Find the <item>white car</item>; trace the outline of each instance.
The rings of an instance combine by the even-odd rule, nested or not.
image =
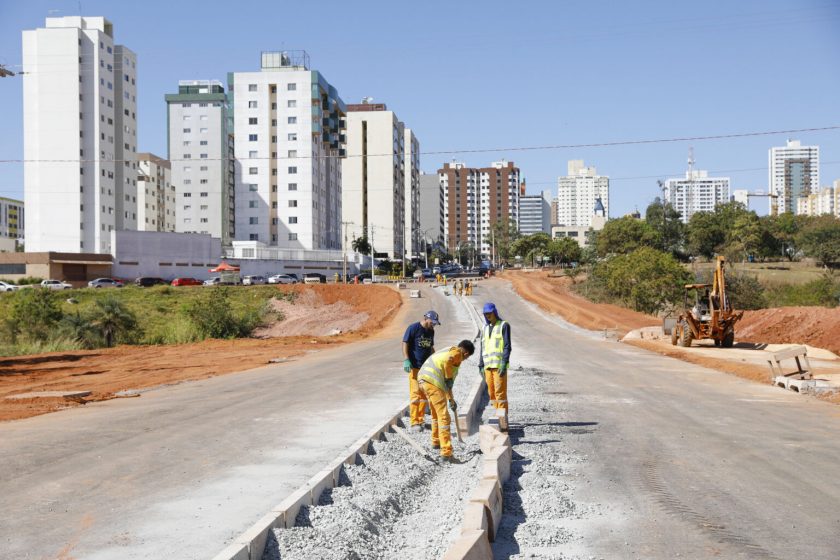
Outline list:
[[[257,275],[251,275],[243,277],[242,282],[243,285],[262,285],[267,283],[265,277]]]
[[[61,281],[53,279],[49,279],[41,281],[40,287],[45,289],[58,290],[72,289],[73,287],[71,284]]]
[[[294,284],[299,283],[297,279],[287,274],[279,274],[268,277],[268,284]]]
[[[207,280],[203,281],[205,286],[209,286],[220,285],[221,281],[221,277],[212,277]]]
[[[7,292],[19,290],[20,288],[19,286],[10,284],[0,281],[0,292]]]
[[[95,288],[122,288],[124,284],[120,281],[109,278],[98,278],[89,282],[88,283],[88,287]]]

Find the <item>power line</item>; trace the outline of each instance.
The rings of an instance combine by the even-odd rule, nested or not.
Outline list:
[[[649,139],[640,139],[572,144],[560,144],[536,146],[516,146],[496,148],[456,149],[450,150],[422,151],[418,155],[451,155],[484,153],[540,151],[610,147],[622,146],[704,141],[743,138],[799,133],[832,131],[840,129],[840,125],[831,125],[827,126],[767,131],[755,131],[751,132]],[[284,160],[339,159],[362,157],[394,157],[394,152],[378,154],[357,154],[342,156],[332,154],[288,157],[288,156],[246,158],[234,158],[241,161]],[[0,163],[116,163],[137,162],[137,159],[80,159],[0,159]],[[170,162],[189,162],[196,163],[227,160],[229,158],[211,158],[179,158],[169,159]]]

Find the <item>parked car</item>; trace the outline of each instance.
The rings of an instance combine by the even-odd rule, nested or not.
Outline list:
[[[20,288],[19,286],[10,284],[0,281],[0,292],[7,292],[19,290]]]
[[[73,287],[71,284],[61,281],[53,279],[46,279],[48,280],[43,280],[40,284],[41,287],[46,289],[57,290],[72,289]]]
[[[139,277],[134,281],[135,285],[142,287],[149,287],[157,285],[168,285],[169,283],[161,278],[153,277]]]
[[[326,283],[327,281],[325,275],[318,273],[308,273],[304,275],[304,283],[307,284]]]
[[[267,283],[265,276],[255,275],[249,275],[242,278],[242,285],[262,285]]]
[[[221,278],[219,277],[212,277],[202,283],[204,284],[202,285],[209,286],[214,286],[221,285]]]
[[[195,278],[189,277],[182,278],[178,278],[174,279],[171,283],[172,286],[199,286],[204,285],[202,281]]]
[[[268,284],[295,284],[299,282],[298,279],[288,274],[279,274],[268,277]]]
[[[121,288],[124,286],[123,282],[114,279],[108,278],[98,278],[87,283],[89,288]]]

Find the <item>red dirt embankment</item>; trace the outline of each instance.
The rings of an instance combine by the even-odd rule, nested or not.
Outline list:
[[[804,307],[784,307],[745,312],[744,318],[736,325],[736,340],[745,342],[766,343],[799,343],[827,349],[836,354],[840,354],[840,308]]]
[[[378,334],[390,324],[402,304],[401,294],[387,286],[337,285],[294,285],[278,287],[281,291],[298,292],[296,315],[317,317],[319,325],[328,332],[337,327],[343,333],[333,336],[313,336],[298,328],[296,336],[256,339],[210,340],[192,344],[157,346],[121,346],[109,349],[49,353],[0,359],[0,421],[29,417],[93,401],[111,399],[119,391],[145,388],[243,371],[266,365],[269,359],[294,357],[315,349],[348,343]],[[5,396],[29,392],[85,390],[93,393],[78,403],[61,399],[30,399],[26,401],[4,400]],[[343,308],[353,319],[354,332],[350,332],[345,317],[334,312]]]

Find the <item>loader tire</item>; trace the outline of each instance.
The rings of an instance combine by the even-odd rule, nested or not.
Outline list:
[[[672,328],[671,337],[671,344],[675,346],[677,345],[680,337],[680,329],[679,324],[675,324]]]
[[[732,348],[734,344],[734,331],[728,331],[724,336],[721,342],[721,346],[724,348]]]
[[[693,339],[693,334],[689,326],[686,322],[682,322],[680,326],[680,335],[679,346],[687,348],[690,347]]]

